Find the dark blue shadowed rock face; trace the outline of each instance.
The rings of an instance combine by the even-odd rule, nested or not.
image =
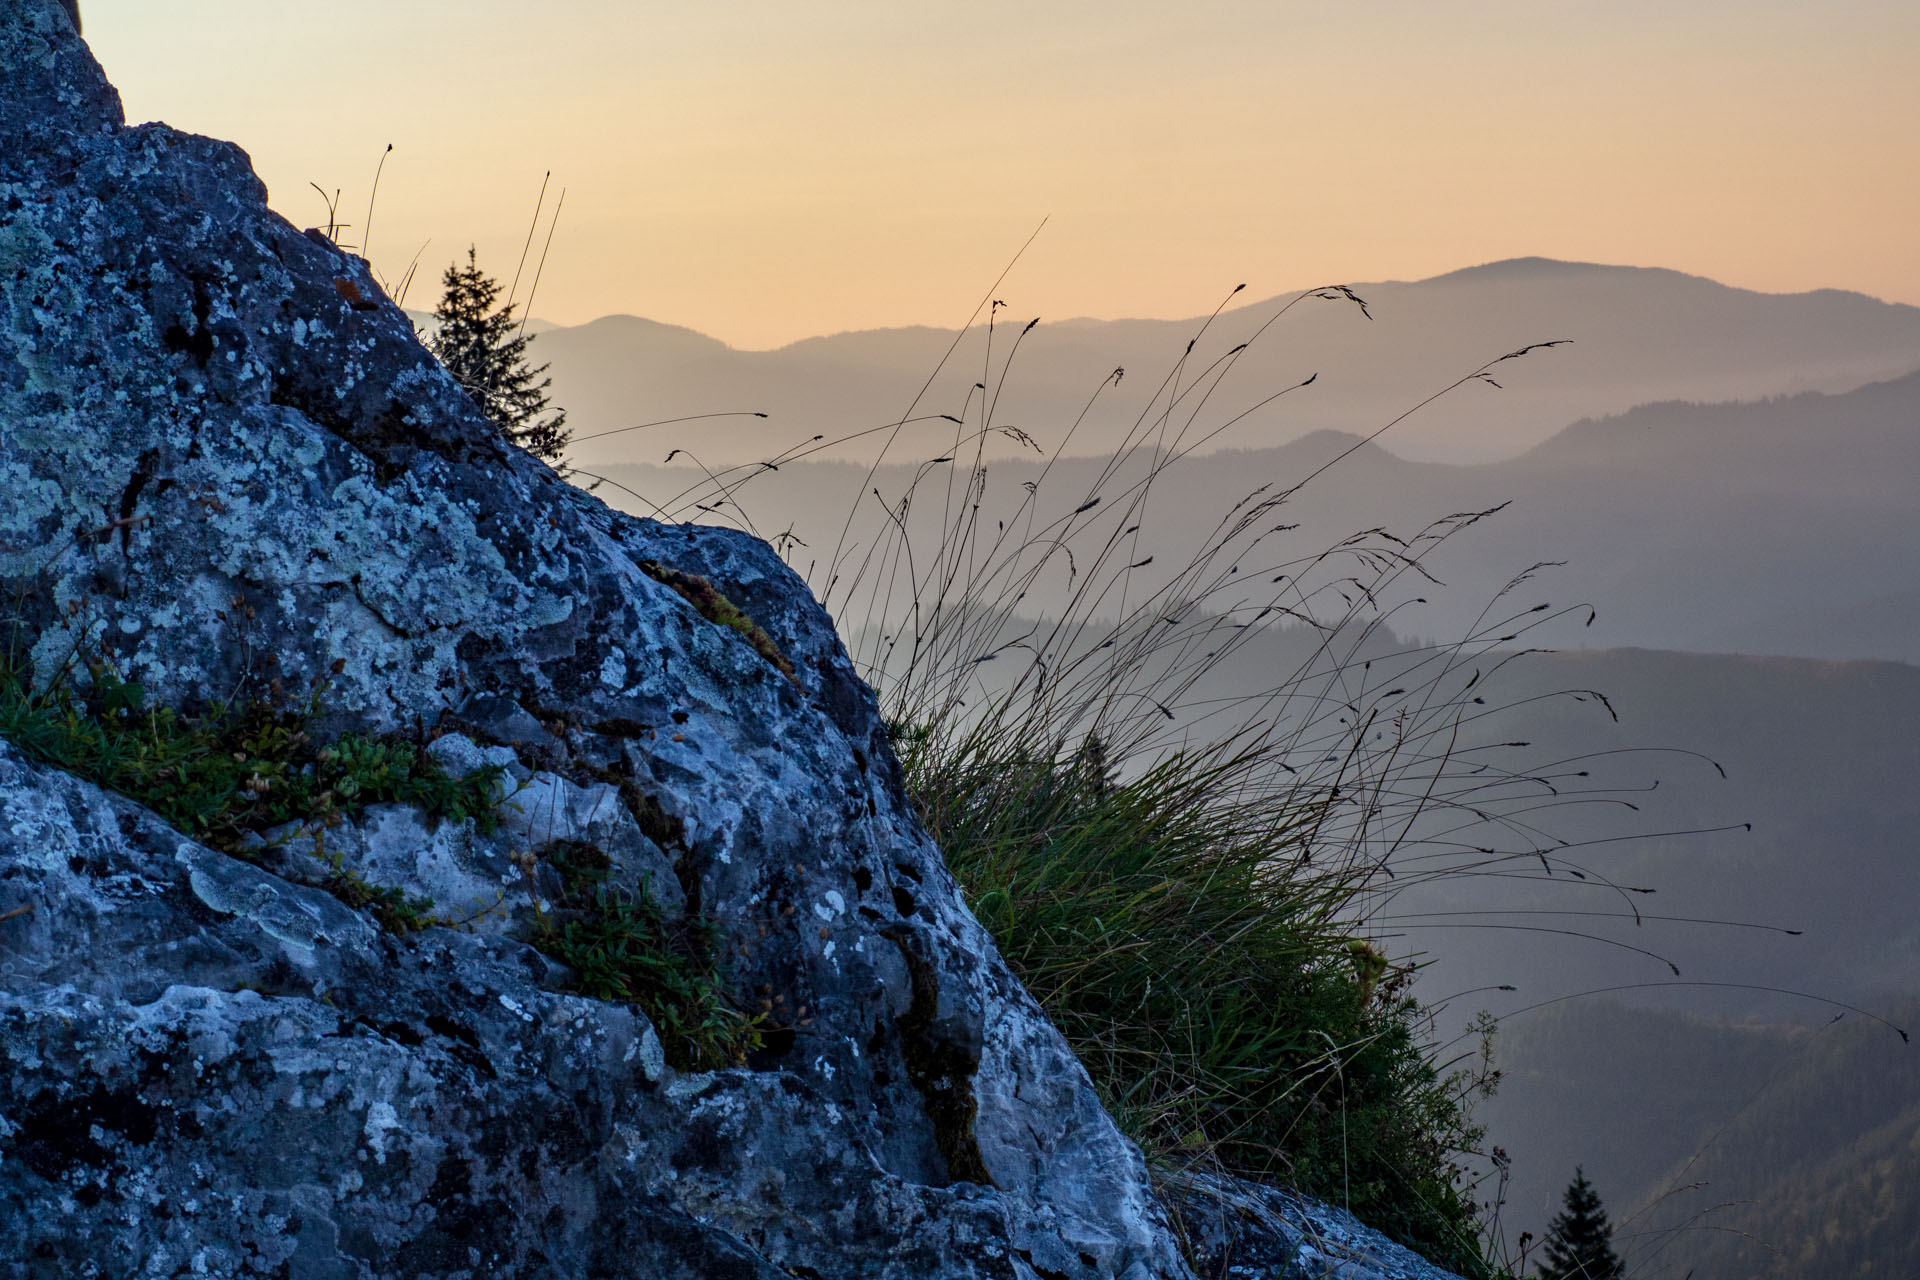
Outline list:
[[[7,1275],[1186,1277],[1139,1152],[1116,1131],[1069,1051],[970,915],[909,805],[874,702],[807,589],[763,543],[729,532],[635,521],[567,485],[499,436],[427,353],[360,260],[280,219],[238,148],[157,125],[126,128],[117,97],[54,0],[0,0],[0,574],[11,636],[45,680],[79,650],[98,654],[155,701],[190,710],[328,681],[319,732],[409,733],[456,771],[500,765],[515,793],[497,833],[385,805],[328,834],[329,864],[289,840],[246,861],[196,845],[136,805],[0,745],[0,1268]],[[640,1010],[565,993],[569,974],[527,943],[544,858],[584,842],[673,911],[712,919],[740,1002],[772,1006],[766,1048],[735,1070],[677,1073]],[[447,926],[396,936],[316,886],[338,867],[436,899]],[[659,566],[704,577],[767,632],[793,668],[791,677],[660,580]]]

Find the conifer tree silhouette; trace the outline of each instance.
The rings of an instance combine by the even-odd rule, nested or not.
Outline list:
[[[495,308],[499,284],[478,268],[476,250],[470,247],[467,267],[449,266],[443,277],[443,296],[434,314],[438,326],[428,345],[435,355],[509,441],[557,466],[572,435],[565,427],[565,411],[549,406],[546,392],[552,379],[542,377],[548,366],[530,367],[526,351],[534,337],[517,331],[512,302]]]
[[[1577,1166],[1575,1177],[1563,1195],[1564,1210],[1552,1219],[1544,1246],[1545,1257],[1538,1273],[1542,1280],[1624,1280],[1623,1264],[1612,1248],[1612,1229],[1601,1200],[1581,1168]]]

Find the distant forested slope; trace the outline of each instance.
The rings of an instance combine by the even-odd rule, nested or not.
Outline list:
[[[1920,1052],[1882,1024],[1853,1014],[1822,1025],[1725,1024],[1700,1021],[1666,1012],[1600,1004],[1570,1008],[1508,1028],[1503,1047],[1509,1070],[1502,1097],[1486,1110],[1498,1129],[1524,1129],[1532,1136],[1515,1139],[1514,1158],[1567,1166],[1582,1161],[1609,1204],[1621,1249],[1636,1280],[1684,1277],[1766,1277],[1770,1280],[1880,1280],[1920,1275]],[[1509,1221],[1544,1222],[1548,1206],[1513,1204]],[[1904,1026],[1920,1021],[1920,1002],[1887,1009]]]

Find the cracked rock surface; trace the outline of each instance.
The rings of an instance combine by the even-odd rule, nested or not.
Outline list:
[[[455,772],[501,766],[510,806],[494,833],[385,805],[326,835],[326,856],[375,883],[435,897],[443,925],[397,936],[318,887],[324,869],[292,831],[246,860],[196,845],[138,805],[0,746],[0,1275],[901,1277],[1189,1277],[1138,1150],[1115,1129],[1070,1051],[976,924],[911,808],[875,703],[804,584],[760,541],[620,515],[509,446],[420,345],[361,260],[277,217],[239,148],[155,124],[133,126],[57,0],[0,0],[0,579],[29,659],[44,681],[78,651],[100,654],[155,701],[186,710],[328,682],[316,731],[412,734]],[[604,852],[615,880],[717,926],[736,995],[768,994],[766,1047],[734,1070],[678,1073],[640,1009],[565,993],[568,973],[525,942],[548,851],[582,843]],[[646,570],[650,564],[705,577],[778,645],[791,677]]]
[[[1459,1280],[1456,1276],[1359,1222],[1351,1213],[1288,1190],[1192,1170],[1166,1177],[1164,1191],[1184,1222],[1192,1262],[1204,1280]]]

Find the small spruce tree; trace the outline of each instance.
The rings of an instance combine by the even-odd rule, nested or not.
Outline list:
[[[1599,1196],[1580,1168],[1576,1167],[1576,1176],[1563,1195],[1564,1210],[1551,1221],[1544,1245],[1545,1258],[1538,1273],[1542,1280],[1623,1280],[1624,1272],[1622,1262],[1612,1248],[1612,1228]]]
[[[467,267],[448,266],[443,279],[443,296],[434,313],[437,326],[428,347],[508,440],[550,463],[558,464],[572,433],[565,428],[565,410],[550,407],[546,393],[552,379],[542,377],[548,366],[530,367],[527,352],[533,336],[516,332],[513,303],[495,306],[500,291],[498,283],[478,268],[476,251],[470,246]]]

